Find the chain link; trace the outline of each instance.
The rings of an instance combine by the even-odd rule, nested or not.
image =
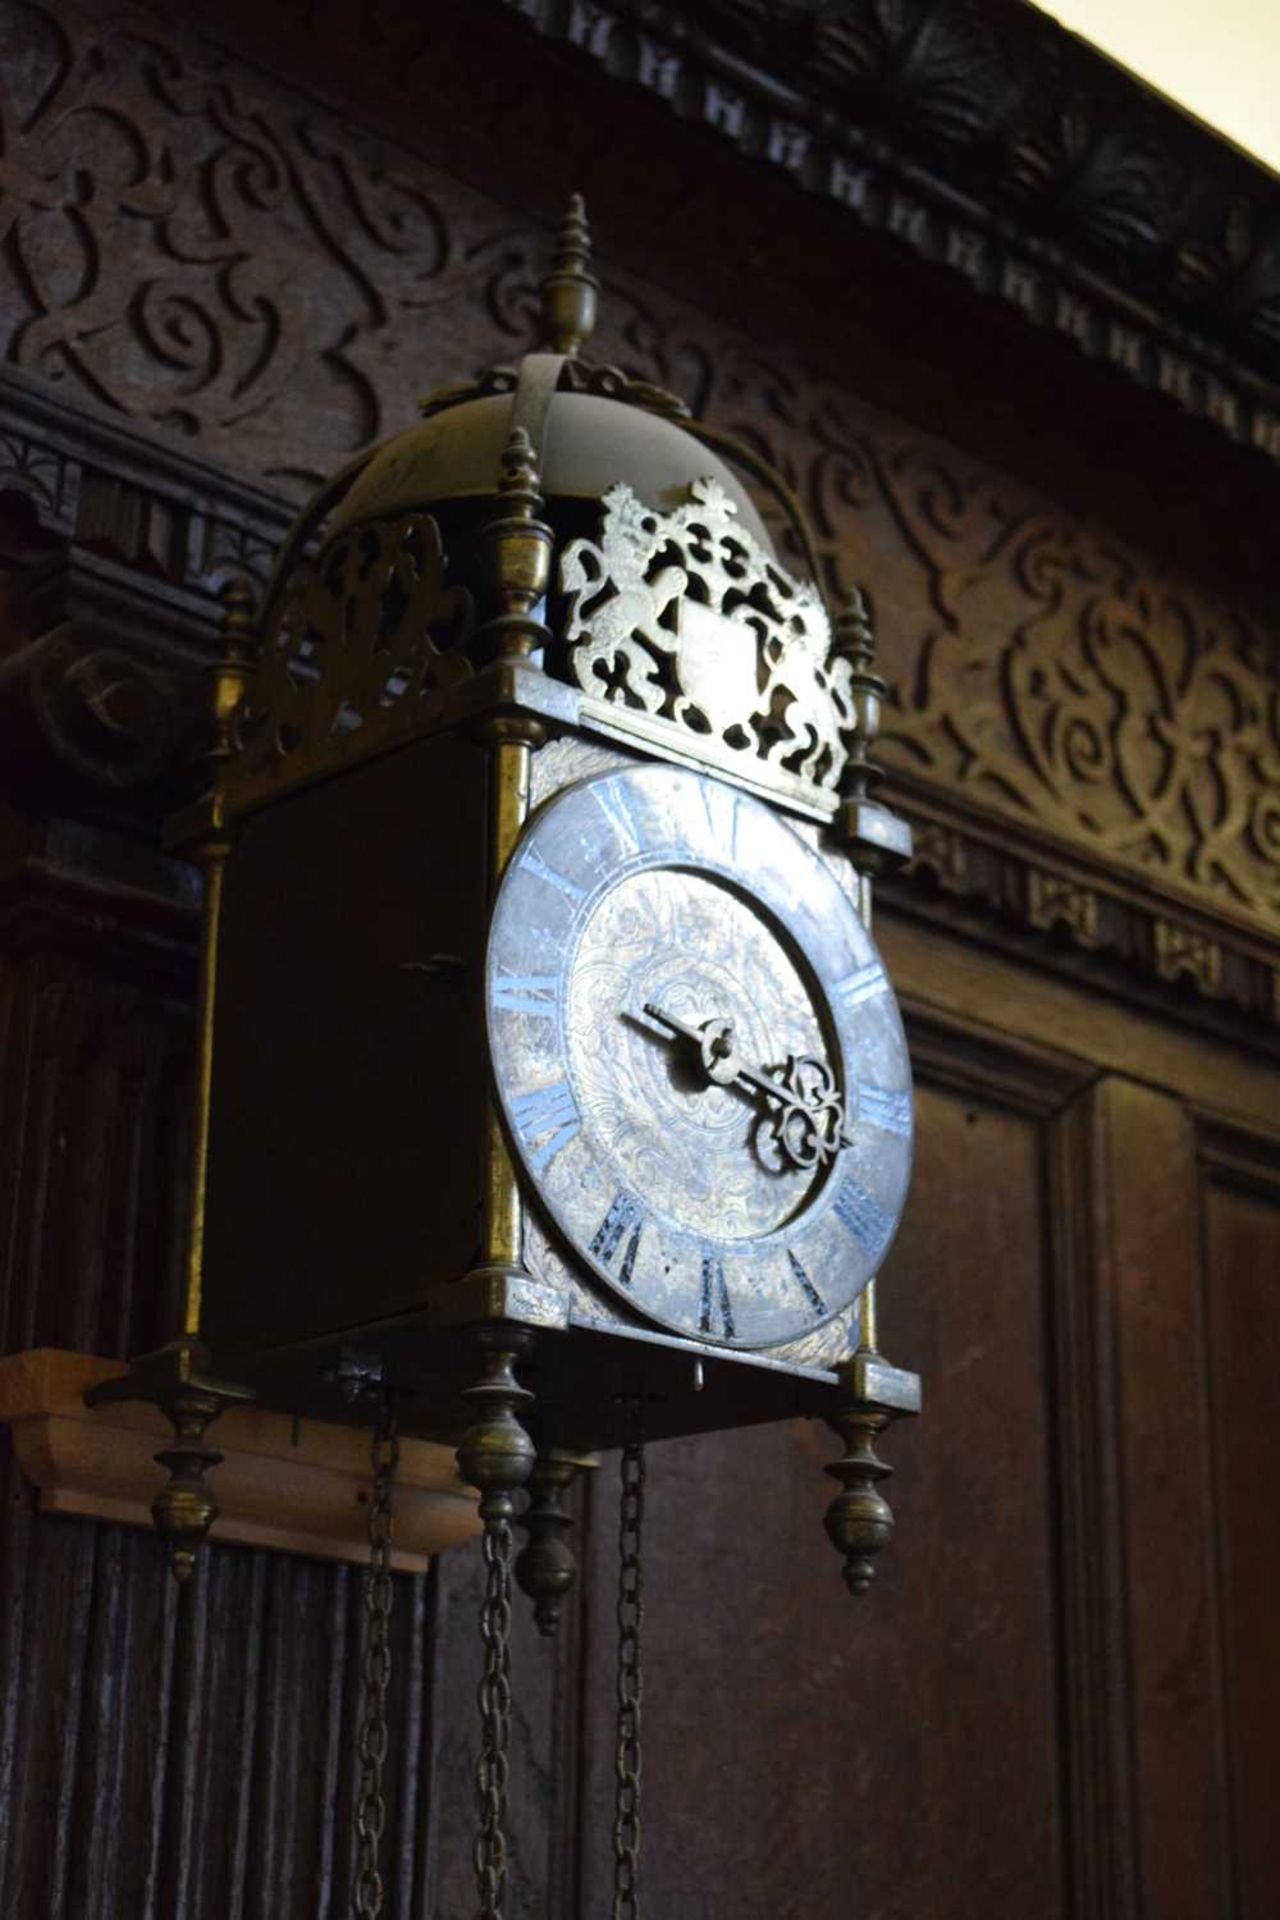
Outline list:
[[[480,1920],[501,1920],[507,1870],[506,1828],[511,1714],[510,1648],[512,1528],[509,1519],[489,1520],[482,1540],[487,1582],[479,1623],[485,1658],[479,1690],[481,1745],[476,1774],[480,1824],[473,1847],[473,1861],[480,1906]]]
[[[364,1584],[364,1638],[361,1713],[358,1747],[359,1776],[355,1820],[357,1847],[354,1912],[358,1920],[376,1920],[383,1912],[385,1891],[379,1863],[381,1841],[386,1822],[383,1774],[388,1751],[387,1699],[391,1676],[390,1624],[393,1600],[391,1565],[392,1500],[399,1459],[399,1444],[393,1413],[388,1402],[375,1423],[372,1438],[372,1494],[369,1512],[369,1565]]]
[[[638,1878],[640,1839],[641,1711],[642,1685],[640,1635],[643,1618],[642,1532],[644,1516],[645,1462],[638,1404],[632,1410],[632,1431],[621,1457],[621,1492],[619,1538],[617,1701],[617,1734],[615,1760],[614,1885],[613,1920],[639,1920],[640,1908]]]

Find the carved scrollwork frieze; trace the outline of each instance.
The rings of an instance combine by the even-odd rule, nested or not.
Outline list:
[[[802,492],[832,594],[858,579],[876,611],[882,664],[890,684],[879,746],[889,771],[956,792],[964,801],[1144,876],[1145,880],[1274,930],[1280,914],[1280,631],[1252,609],[1226,602],[1184,574],[938,443],[907,436],[856,398],[783,362],[765,361],[727,333],[710,349],[709,418],[750,441]],[[635,341],[649,337],[651,368],[679,356],[684,333],[678,316],[643,327],[624,314],[619,323]]]
[[[737,335],[701,331],[706,415],[762,453],[805,498],[831,596],[858,580],[876,611],[883,667],[891,685],[879,746],[891,776],[917,777],[991,813],[1143,876],[1146,881],[1274,931],[1280,914],[1280,629],[1251,609],[1225,602],[1184,574],[940,444],[909,436],[863,403],[779,356],[763,357]],[[608,322],[654,378],[691,357],[689,323],[618,292],[607,305]],[[948,855],[935,868],[945,885]]]
[[[456,324],[454,313],[483,314],[495,348],[525,330],[524,248],[506,220],[477,221],[467,193],[384,143],[362,140],[348,123],[187,38],[161,37],[150,13],[64,4],[5,7],[14,18],[0,90],[0,130],[6,165],[6,263],[1,271],[6,361],[77,398],[184,441],[235,471],[255,471],[298,501],[343,457],[408,419],[415,369],[458,380],[485,354]]]
[[[1275,638],[1245,617],[1143,567],[1135,557],[1059,515],[1010,512],[982,488],[964,491],[941,518],[923,495],[909,461],[883,471],[886,497],[925,571],[929,593],[913,672],[900,681],[882,733],[886,760],[961,790],[973,800],[1223,908],[1275,925],[1280,914],[1280,707],[1274,677]]]
[[[283,494],[408,417],[405,375],[454,378],[527,337],[539,237],[403,151],[373,141],[236,61],[115,26],[67,5],[22,8],[22,59],[8,62],[2,102],[11,222],[3,278],[14,381],[0,381],[0,495],[21,497],[45,534],[98,564],[79,569],[80,643],[133,649],[146,630],[181,679],[214,633],[216,587],[232,572],[261,579],[288,517],[285,502],[231,472],[274,475]],[[1280,720],[1276,629],[945,448],[915,438],[787,350],[760,344],[631,284],[608,286],[601,344],[627,381],[672,388],[769,458],[808,505],[832,598],[856,579],[869,589],[889,688],[880,745],[888,771],[1044,842],[1046,875],[1058,848],[1273,938],[1280,914]],[[989,132],[969,97],[1001,44],[962,6],[854,9],[731,0],[715,14],[726,36],[762,22],[756,55],[798,60],[836,97],[890,84],[894,111],[952,153],[981,151]],[[840,754],[838,680],[793,643],[785,674],[766,660],[767,701],[747,712],[716,687],[678,685],[673,602],[650,610],[658,644],[610,655],[581,628],[580,666],[601,698],[660,703],[735,748],[833,783]],[[1083,197],[1098,235],[1136,247],[1169,211],[1147,179],[1142,140],[1117,161],[1087,126],[1019,118],[1002,95],[1005,131],[1017,122],[1015,195]],[[1014,300],[1029,285],[983,235],[944,226],[884,167],[785,139],[740,73],[742,136],[774,165],[831,166],[818,187],[903,238],[928,229],[947,264]],[[1266,224],[1251,202],[1176,240],[1180,271],[1222,290],[1256,259]],[[542,7],[523,7],[606,63],[640,18],[638,6]],[[688,80],[703,55],[688,37],[666,48],[656,5],[632,77],[656,90]],[[931,830],[919,857],[940,892],[967,898],[978,856],[953,836]],[[1073,939],[1090,928],[1089,909],[1045,884],[1033,911]],[[1134,376],[1175,387],[1186,372],[1153,334],[1131,354]],[[731,82],[698,69],[690,107],[729,132]],[[1078,312],[1040,262],[1032,304],[1051,327],[1075,326]],[[1135,327],[1094,313],[1086,328],[1103,358],[1127,366]],[[388,714],[401,697],[367,660],[353,707]],[[275,660],[281,709],[302,699],[300,652]],[[460,664],[436,628],[422,691]],[[985,895],[1003,913],[1041,883],[1003,880]],[[643,579],[653,597],[664,569],[698,572],[674,547]],[[68,623],[62,608],[8,639],[13,646]],[[714,608],[710,591],[683,600],[694,622]],[[1112,936],[1105,900],[1093,931],[1103,952]],[[334,725],[316,709],[301,730]]]

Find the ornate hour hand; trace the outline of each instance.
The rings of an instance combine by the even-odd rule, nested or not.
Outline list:
[[[807,1171],[828,1164],[850,1140],[846,1132],[843,1101],[828,1066],[809,1056],[790,1055],[783,1069],[756,1068],[743,1062],[735,1050],[732,1022],[716,1017],[694,1026],[648,1002],[643,1014],[673,1035],[694,1045],[708,1082],[741,1090],[763,1108],[755,1135],[756,1147],[765,1165],[777,1172],[789,1167]]]

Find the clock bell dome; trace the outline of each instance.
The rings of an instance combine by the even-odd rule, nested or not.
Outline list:
[[[525,356],[516,367],[495,367],[473,383],[434,393],[421,403],[421,419],[368,454],[328,519],[331,531],[424,508],[490,507],[511,427],[524,424],[537,460],[544,514],[559,538],[580,531],[584,509],[593,512],[622,472],[642,499],[664,511],[680,504],[694,481],[711,477],[733,503],[743,528],[771,555],[772,543],[749,493],[678,397],[613,368],[590,366],[580,356],[594,326],[597,284],[589,268],[589,235],[582,200],[575,195],[560,227],[553,264],[541,287],[543,349]]]
[[[597,293],[582,202],[576,195],[560,227],[551,270],[541,285],[542,348],[426,398],[417,423],[345,466],[309,502],[280,552],[262,611],[259,669],[242,711],[231,783],[257,798],[346,761],[349,750],[419,729],[427,706],[495,664],[539,669],[520,697],[556,707],[558,689],[573,688],[573,706],[546,718],[622,737],[631,750],[683,756],[823,822],[851,792],[863,808],[854,830],[865,841],[892,839],[892,821],[866,809],[866,781],[852,784],[879,684],[870,670],[870,634],[858,596],[834,623],[825,608],[806,518],[781,477],[750,448],[693,416],[676,395],[581,356],[595,321]],[[804,566],[791,574],[742,475],[774,503]]]

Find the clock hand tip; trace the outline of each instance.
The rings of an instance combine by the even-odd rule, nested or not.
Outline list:
[[[639,1011],[625,1006],[619,1009],[619,1016],[646,1032],[652,1034],[656,1028],[669,1031],[671,1024],[667,1017],[652,1003],[644,1003]]]

